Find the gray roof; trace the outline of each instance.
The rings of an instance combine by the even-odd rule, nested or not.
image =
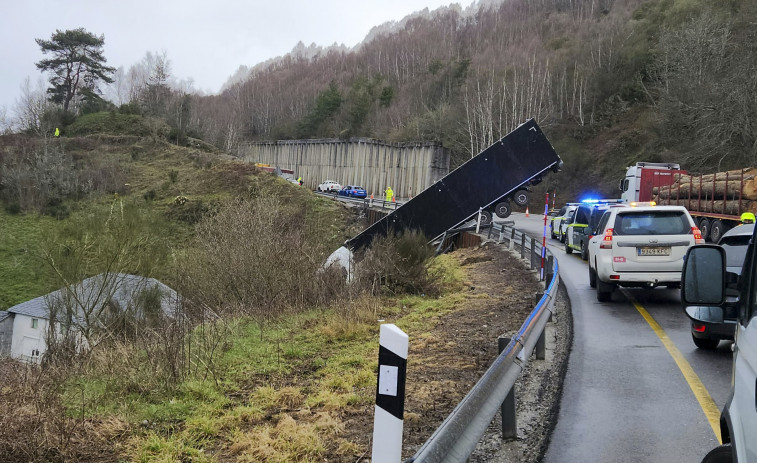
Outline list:
[[[120,307],[127,307],[135,294],[141,290],[158,286],[161,290],[162,295],[161,302],[161,308],[165,314],[170,316],[174,314],[176,308],[177,296],[176,292],[156,279],[127,274],[102,274],[83,280],[72,288],[77,294],[80,299],[94,305],[107,303],[109,299],[117,302]],[[6,312],[30,316],[34,318],[48,319],[50,314],[48,304],[53,301],[63,299],[66,294],[66,289],[64,288],[8,308]]]
[[[10,316],[10,313],[6,311],[0,311],[0,322],[4,321],[4,320]]]

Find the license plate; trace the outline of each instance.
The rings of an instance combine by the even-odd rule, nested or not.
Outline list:
[[[671,251],[671,247],[638,247],[637,250],[637,255],[642,256],[669,256]]]

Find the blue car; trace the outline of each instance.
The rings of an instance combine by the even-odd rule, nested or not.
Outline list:
[[[366,198],[367,194],[365,189],[359,186],[352,186],[348,185],[339,190],[338,194],[342,196],[361,198]]]

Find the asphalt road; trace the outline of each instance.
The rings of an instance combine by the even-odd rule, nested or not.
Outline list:
[[[560,241],[547,238],[547,245],[558,260],[560,276],[571,300],[574,335],[558,418],[544,462],[699,462],[708,451],[719,444],[716,432],[718,415],[729,395],[732,357],[730,343],[721,342],[718,351],[708,352],[696,348],[691,339],[689,322],[681,308],[678,290],[658,289],[626,289],[614,292],[612,302],[598,303],[594,290],[589,287],[587,264],[576,254],[567,255]],[[534,236],[542,236],[544,216],[533,214],[528,217],[515,213],[507,220],[514,220],[516,227]]]

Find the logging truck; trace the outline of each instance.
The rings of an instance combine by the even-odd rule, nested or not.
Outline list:
[[[745,212],[757,213],[757,168],[748,168],[705,174],[689,174],[677,164],[639,162],[627,169],[626,176],[620,183],[621,198],[629,202],[637,201],[642,202],[653,201],[660,205],[681,205],[686,207],[706,240],[717,243],[724,233],[740,223],[741,214]]]

